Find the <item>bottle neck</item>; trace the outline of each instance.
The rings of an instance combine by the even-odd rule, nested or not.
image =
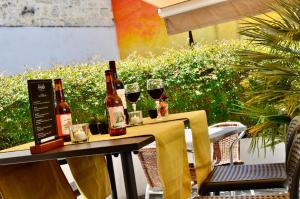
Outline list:
[[[64,93],[63,90],[56,90],[55,94],[56,92],[56,100],[57,102],[61,102],[65,101]]]
[[[118,79],[116,68],[116,66],[115,61],[109,61],[109,67],[111,71],[112,75],[112,76],[114,79]]]
[[[61,80],[60,79],[56,79],[55,82],[55,87],[56,101],[59,102],[65,101],[64,93]]]
[[[116,72],[112,74],[112,75],[114,79],[118,79],[117,73]]]
[[[110,70],[106,70],[108,71],[105,71],[106,83],[107,94],[110,95],[114,95],[115,91],[115,88],[113,82],[112,74]]]

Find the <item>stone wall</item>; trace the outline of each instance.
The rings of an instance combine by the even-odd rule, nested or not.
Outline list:
[[[9,27],[27,26],[34,27],[78,27],[101,26],[114,26],[110,0],[0,0],[0,26]]]

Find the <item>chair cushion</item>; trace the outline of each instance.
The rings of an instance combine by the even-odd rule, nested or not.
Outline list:
[[[245,196],[203,196],[197,197],[194,199],[288,199],[290,198],[288,194],[273,194],[271,195],[261,195],[249,196],[251,195]]]
[[[200,189],[200,193],[214,192],[218,191],[241,190],[253,189],[268,188],[285,187],[285,183],[287,179],[286,171],[284,163],[278,163],[274,164],[267,164],[245,165],[241,165],[219,166],[215,167],[214,169],[203,184]]]

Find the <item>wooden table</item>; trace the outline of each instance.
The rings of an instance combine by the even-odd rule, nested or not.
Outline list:
[[[134,171],[132,159],[132,151],[136,151],[145,146],[149,144],[155,140],[154,136],[150,135],[149,136],[145,136],[126,138],[110,140],[77,144],[66,145],[62,147],[44,153],[38,154],[31,154],[30,150],[26,150],[7,152],[0,152],[0,165],[16,164],[48,160],[73,157],[93,155],[100,154],[109,154],[120,153],[121,157],[124,180],[125,185],[126,195],[128,199],[138,199],[137,190]]]

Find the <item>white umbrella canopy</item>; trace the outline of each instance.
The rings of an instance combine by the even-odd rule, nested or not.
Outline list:
[[[148,3],[158,8],[162,8],[171,6],[184,2],[189,1],[191,0],[143,0],[143,1]]]
[[[258,14],[269,11],[267,4],[268,5],[276,0],[143,0],[143,1],[153,5],[158,8],[158,12],[160,16],[164,19],[168,34],[175,34],[184,32],[216,24],[230,21],[249,16],[257,15]]]

